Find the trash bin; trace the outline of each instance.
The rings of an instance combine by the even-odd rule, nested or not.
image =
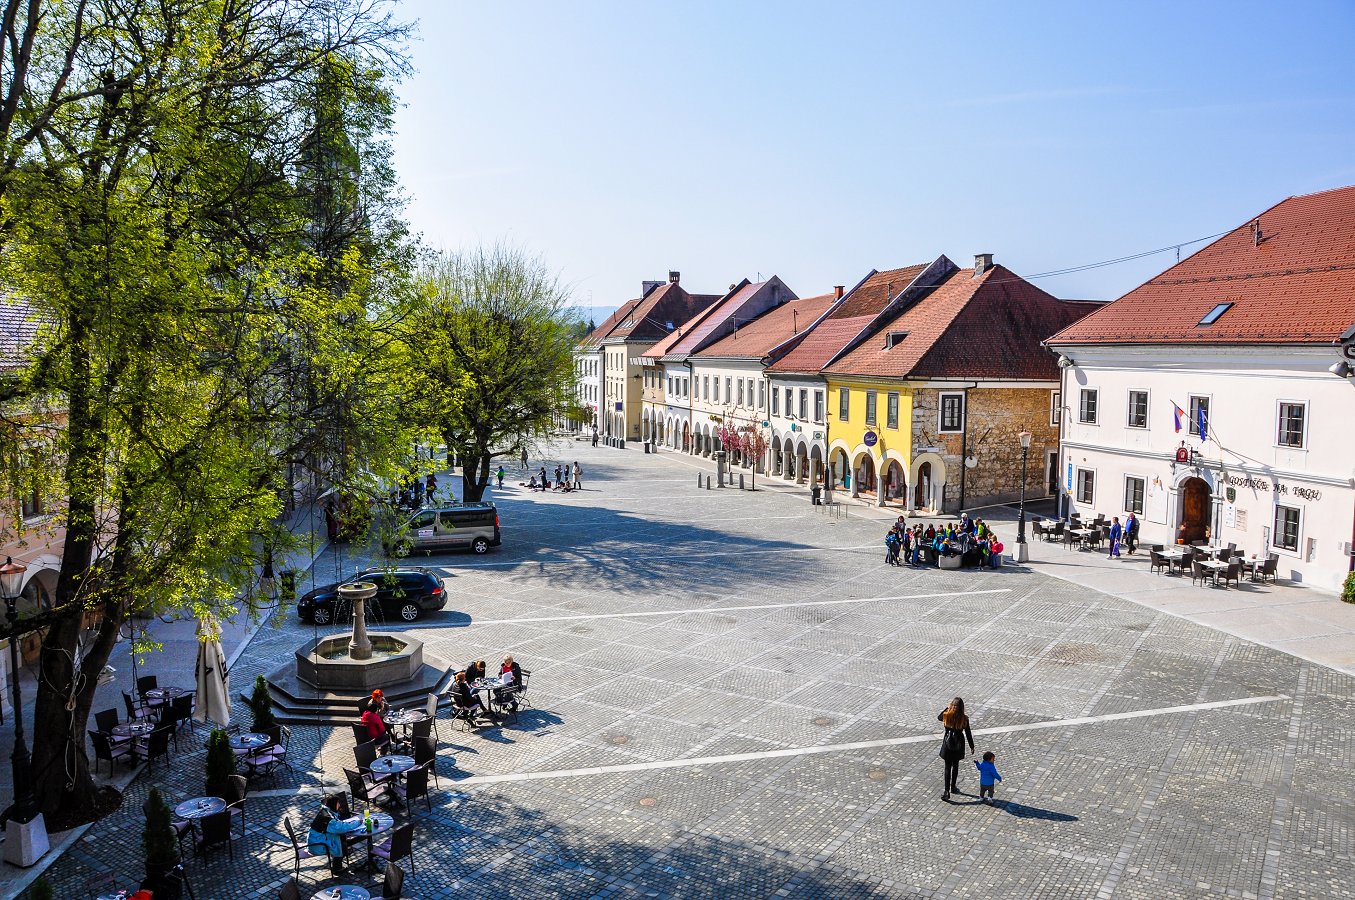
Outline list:
[[[822,487],[819,485],[815,485],[811,487],[811,493],[812,505],[822,505],[821,499],[822,493]]]

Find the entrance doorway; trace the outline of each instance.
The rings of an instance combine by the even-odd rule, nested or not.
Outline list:
[[[918,474],[917,482],[914,488],[914,508],[919,510],[931,508],[932,476],[932,467],[930,461],[921,463]]]
[[[1188,543],[1206,539],[1206,533],[1210,525],[1212,491],[1206,481],[1196,476],[1186,480],[1180,487],[1181,511],[1179,537]]]
[[[1049,450],[1047,456],[1047,496],[1056,496],[1059,492],[1058,452],[1055,450]]]

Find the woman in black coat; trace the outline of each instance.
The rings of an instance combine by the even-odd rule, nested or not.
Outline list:
[[[965,758],[965,743],[967,739],[969,751],[974,752],[974,743],[967,716],[964,711],[964,703],[961,697],[955,697],[947,708],[938,715],[938,719],[945,727],[939,754],[945,766],[942,800],[950,800],[950,793],[959,793],[956,781],[958,776],[959,762]]]

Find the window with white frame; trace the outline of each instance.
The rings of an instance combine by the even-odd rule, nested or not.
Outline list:
[[[1282,447],[1300,449],[1305,446],[1306,412],[1306,404],[1302,402],[1288,401],[1280,401],[1278,411],[1277,444]]]
[[[877,424],[877,393],[874,391],[866,391],[866,399],[865,424],[873,426]]]
[[[710,399],[710,376],[706,375],[703,375],[702,384],[703,399],[708,400]]]
[[[732,377],[726,377],[724,387],[724,401],[726,405],[732,403],[733,397],[733,382]]]
[[[1299,545],[1301,522],[1301,509],[1277,504],[1275,508],[1274,523],[1272,534],[1272,543],[1275,548],[1296,552],[1299,550]]]
[[[1095,476],[1094,470],[1079,468],[1076,471],[1076,492],[1077,502],[1089,505],[1094,504]]]
[[[758,381],[757,386],[757,394],[758,398],[757,407],[760,409],[765,409],[766,405],[766,399],[765,395],[766,391],[766,383],[762,381]]]
[[[1061,422],[1061,391],[1052,391],[1050,395],[1050,425],[1056,427],[1060,426]]]
[[[1128,396],[1127,426],[1135,428],[1146,428],[1148,424],[1148,391],[1130,390]]]
[[[964,393],[941,393],[940,400],[939,431],[943,433],[958,433],[964,431]]]
[[[31,519],[44,515],[46,511],[41,494],[35,490],[20,498],[21,516],[24,519]]]
[[[744,381],[741,377],[738,381],[737,392],[737,405],[741,406],[744,405],[745,388]]]
[[[893,429],[899,428],[899,392],[888,392],[887,397],[887,406],[886,427]]]
[[[799,395],[798,418],[803,421],[808,421],[808,389],[802,388],[799,391]]]
[[[793,406],[793,389],[788,387],[785,390],[785,395],[784,399],[785,403],[785,413],[786,417],[794,417]]]
[[[780,391],[773,387],[770,392],[771,404],[771,414],[774,416],[779,415],[779,405]]]
[[[824,423],[825,403],[825,395],[823,390],[816,390],[814,396],[814,422],[819,423]]]
[[[1146,479],[1139,476],[1125,475],[1125,486],[1124,510],[1142,516],[1144,509],[1144,497],[1146,485]]]
[[[1199,435],[1201,418],[1205,421],[1206,433],[1213,430],[1210,423],[1210,398],[1205,396],[1190,395],[1189,400],[1189,433],[1193,435]]]
[[[1082,389],[1080,393],[1079,412],[1079,422],[1083,424],[1096,424],[1098,420],[1098,391],[1094,389]]]
[[[850,406],[850,389],[845,387],[839,389],[839,420],[845,422],[849,420]]]

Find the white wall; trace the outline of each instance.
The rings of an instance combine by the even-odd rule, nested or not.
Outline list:
[[[1211,487],[1213,540],[1236,543],[1245,555],[1279,554],[1281,576],[1336,591],[1351,566],[1347,552],[1355,519],[1355,383],[1327,371],[1339,357],[1335,348],[1067,347],[1056,348],[1076,364],[1063,370],[1063,432],[1060,476],[1066,491],[1072,463],[1072,490],[1077,495],[1077,468],[1093,471],[1095,491],[1091,504],[1072,496],[1072,508],[1085,513],[1125,516],[1125,476],[1143,477],[1146,486],[1142,533],[1147,543],[1172,543],[1181,517],[1181,484],[1190,477],[1200,477]],[[1283,446],[1279,439],[1280,403],[1300,403],[1304,411],[1303,447]],[[1298,548],[1276,547],[1275,518],[1277,505],[1299,510]],[[1190,397],[1208,399],[1207,443],[1189,433]],[[1130,391],[1148,392],[1147,427],[1129,425]],[[1097,391],[1097,423],[1080,422],[1081,391]],[[1189,463],[1174,462],[1182,441],[1197,454]],[[1174,430],[1173,403],[1185,410],[1180,433]]]

